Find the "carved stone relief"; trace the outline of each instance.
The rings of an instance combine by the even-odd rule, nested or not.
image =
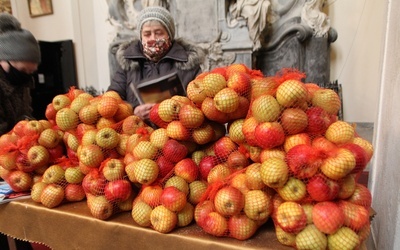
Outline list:
[[[110,46],[110,70],[112,75],[116,65],[113,57],[118,46],[122,42],[130,39],[134,36],[138,36],[136,20],[138,14],[143,7],[153,5],[159,5],[167,8],[175,18],[176,32],[177,37],[184,37],[197,43],[207,51],[207,57],[202,67],[205,72],[217,67],[225,66],[235,63],[243,63],[249,67],[260,69],[266,75],[271,75],[283,67],[295,67],[307,73],[307,81],[322,83],[329,81],[329,45],[337,39],[336,31],[331,28],[328,16],[321,11],[326,0],[204,0],[200,1],[180,0],[107,0],[109,8],[109,21],[115,28],[115,34]]]

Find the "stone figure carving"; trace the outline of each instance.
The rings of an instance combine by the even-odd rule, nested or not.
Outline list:
[[[313,30],[313,36],[318,37],[326,36],[327,35],[330,28],[330,21],[327,15],[321,11],[326,1],[327,0],[309,0],[304,3],[301,13],[301,18],[302,22],[306,24],[308,26]]]
[[[206,59],[201,68],[206,71],[235,63],[243,63],[248,66],[260,69],[266,75],[273,74],[282,67],[295,67],[307,73],[307,80],[319,83],[323,83],[329,80],[329,45],[337,39],[337,32],[331,28],[329,18],[322,10],[328,0],[212,0],[196,2],[196,10],[191,9],[192,0],[174,0],[106,0],[109,8],[109,21],[115,28],[115,32],[110,43],[110,73],[114,73],[115,52],[121,42],[131,39],[138,34],[137,29],[137,16],[140,10],[145,7],[158,5],[166,8],[176,15],[185,15],[198,21],[203,19],[213,19],[215,22],[209,22],[209,29],[196,29],[195,37],[202,37],[198,42],[201,47],[207,51]],[[190,22],[181,17],[181,22],[176,24],[177,30],[185,30],[188,36],[193,27],[197,27],[202,24]],[[215,12],[199,12],[203,5],[205,9],[215,8]],[[209,38],[205,40],[201,32],[210,32],[206,34]],[[178,9],[179,6],[185,6],[185,8]]]
[[[260,40],[264,31],[267,26],[268,11],[270,6],[270,0],[228,0],[228,4],[227,23],[230,27],[237,25],[239,19],[245,19],[249,32],[250,39],[253,41],[253,50],[260,49],[262,41]]]
[[[231,64],[234,63],[235,59],[235,53],[233,52],[226,52],[222,49],[222,45],[220,41],[221,39],[222,32],[220,32],[218,36],[212,41],[208,43],[200,43],[199,46],[203,48],[207,52],[207,56],[202,66],[202,70],[205,71],[209,71],[215,68],[219,67],[223,67]]]

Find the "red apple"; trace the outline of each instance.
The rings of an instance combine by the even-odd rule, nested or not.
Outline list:
[[[339,192],[340,188],[340,186],[338,182],[330,179],[325,176],[322,174],[317,174],[311,178],[306,186],[307,187],[307,191],[312,199],[316,201],[328,201],[332,200],[336,198]]]
[[[337,147],[336,144],[335,144],[331,142],[323,136],[319,136],[313,139],[311,144],[313,148],[317,150],[322,158],[326,158],[330,156],[333,153],[331,152],[335,152]]]
[[[285,140],[285,133],[280,123],[276,122],[263,122],[256,126],[254,134],[257,145],[263,149],[273,148],[279,146],[283,144]]]
[[[330,115],[323,109],[320,107],[310,107],[306,112],[306,113],[308,117],[308,127],[307,125],[306,131],[312,134],[323,134],[332,122],[333,122]]]
[[[236,92],[242,96],[246,96],[250,94],[251,86],[251,82],[250,78],[248,74],[243,72],[233,72],[229,77],[227,81],[227,85],[228,87],[233,89]]]
[[[199,167],[200,175],[203,180],[207,180],[210,170],[219,163],[219,161],[218,157],[210,155],[209,155],[202,158],[199,164]]]
[[[175,166],[173,162],[169,160],[166,156],[160,155],[162,156],[159,156],[156,162],[159,168],[159,177],[162,178],[164,177],[173,170],[174,166]]]
[[[210,200],[206,200],[199,202],[196,206],[194,212],[194,218],[196,222],[199,226],[203,227],[202,224],[204,221],[207,215],[211,212],[215,212],[215,210],[214,203]]]
[[[158,103],[152,107],[150,111],[149,116],[150,121],[156,125],[157,126],[161,128],[166,128],[168,124],[168,122],[163,121],[160,117],[158,113],[158,108],[160,104]]]
[[[228,222],[229,236],[236,239],[240,240],[244,240],[248,239],[254,235],[258,228],[258,224],[256,222],[245,215],[236,215],[229,218]]]
[[[57,111],[55,109],[52,103],[49,103],[46,108],[45,112],[45,116],[49,121],[51,120],[55,120],[56,114]]]
[[[258,122],[254,117],[249,117],[245,119],[242,126],[242,131],[246,142],[251,146],[257,146],[258,144],[258,143],[255,136],[255,130],[259,123]]]
[[[312,210],[312,216],[313,222],[318,229],[322,232],[328,234],[332,234],[336,232],[339,228],[343,226],[345,220],[345,216],[343,212],[342,208],[335,203],[330,201],[320,202],[315,204]]]
[[[89,173],[87,173],[82,182],[82,185],[85,191],[85,193],[89,193],[95,195],[99,195],[104,194],[104,189],[106,184],[106,180],[99,170],[95,168],[92,168]]]
[[[163,149],[162,150],[163,155],[169,160],[174,163],[176,163],[185,158],[188,152],[187,148],[182,144],[178,142],[179,141],[173,139],[169,139],[165,144]]]
[[[340,147],[348,149],[354,154],[356,160],[356,164],[354,168],[350,173],[358,173],[364,170],[367,165],[368,162],[367,155],[366,151],[360,146],[354,143],[347,143],[345,144],[340,146]]]
[[[355,204],[363,206],[367,208],[371,207],[372,200],[372,196],[370,190],[365,186],[359,183],[356,183],[354,192],[353,193],[347,200],[348,201]]]
[[[200,126],[201,126],[204,121],[204,115],[200,108],[199,108],[194,105],[190,104],[187,104],[183,105],[179,112],[179,120],[182,124],[184,126],[187,128],[196,128]]]
[[[83,188],[81,184],[74,184],[70,183],[68,184],[67,184],[64,190],[65,199],[70,202],[74,202],[83,200],[86,196]]]
[[[302,109],[298,108],[288,108],[283,111],[281,115],[280,122],[283,128],[287,134],[291,135],[303,132],[307,127],[308,123],[308,117],[307,115]]]
[[[116,201],[118,202],[127,200],[130,196],[132,192],[132,188],[131,184],[128,180],[122,179],[118,180],[116,180],[108,182],[105,186],[104,193],[107,200],[112,201]]]
[[[215,155],[221,159],[226,160],[230,154],[231,153],[236,150],[237,150],[238,147],[235,142],[232,141],[229,136],[224,136],[216,141],[214,144],[214,149]]]
[[[369,221],[369,211],[366,207],[349,202],[344,200],[340,200],[338,203],[339,207],[343,210],[344,216],[344,225],[356,231],[362,229]]]
[[[225,236],[228,232],[228,226],[227,219],[222,215],[216,212],[209,212],[211,213],[207,214],[201,224],[202,229],[207,233],[211,235],[221,237],[221,236]]]
[[[307,217],[305,212],[303,208],[299,203],[291,201],[285,201],[281,203],[279,201],[276,205],[274,200],[274,210],[273,217],[276,219],[274,220],[285,232],[292,233],[297,233],[301,231],[307,224]]]
[[[190,183],[198,179],[199,171],[197,164],[190,158],[186,158],[176,163],[176,164],[174,168],[174,172],[176,176],[179,176],[183,178],[186,182]]]
[[[238,170],[242,169],[246,167],[250,164],[248,158],[245,153],[242,153],[242,152],[238,150],[239,151],[235,151],[229,154],[227,161],[228,166],[232,169],[234,170]]]
[[[64,156],[65,152],[65,146],[62,144],[60,144],[56,146],[56,147],[48,149],[50,157],[49,156],[49,161],[50,163],[54,163],[60,158]]]
[[[186,194],[177,188],[173,186],[169,186],[169,187],[164,188],[160,198],[161,205],[162,205],[169,209],[170,211],[177,212],[183,209],[185,206],[187,202]]]
[[[201,105],[201,109],[203,112],[206,118],[207,118],[212,121],[215,121],[222,124],[228,122],[229,118],[228,114],[220,111],[217,109],[214,103],[213,98],[209,97],[206,97],[202,103]]]
[[[153,208],[159,205],[160,205],[160,198],[163,191],[162,187],[158,185],[151,185],[149,186],[143,186],[140,195],[140,197],[143,201],[144,202]]]
[[[294,174],[296,176],[301,179],[305,178],[309,178],[313,176],[318,170],[322,163],[322,159],[320,159],[318,153],[312,146],[304,144],[300,144],[293,147],[287,152],[286,156],[286,160],[290,169]]]
[[[241,192],[241,191],[236,188],[231,186],[227,186],[222,188],[218,190],[214,198],[214,202],[216,211],[222,215],[226,216],[230,216],[239,214],[240,212],[244,207],[244,196]]]
[[[9,173],[6,180],[7,182],[10,186],[13,191],[18,192],[29,191],[33,183],[33,180],[30,174],[20,170],[14,170]]]
[[[29,163],[28,157],[26,154],[22,153],[19,153],[16,159],[16,163],[17,169],[22,170],[20,171],[28,172],[26,173],[32,172],[37,169],[37,167]]]

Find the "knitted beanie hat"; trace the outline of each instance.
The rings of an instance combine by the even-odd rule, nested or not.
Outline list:
[[[23,61],[29,61],[31,62],[40,63],[41,58],[40,49],[37,41],[34,37],[30,32],[26,30],[21,28],[20,22],[13,16],[7,13],[0,13],[0,60]]]
[[[138,21],[138,29],[140,33],[145,22],[155,20],[155,21],[159,21],[166,29],[170,38],[172,42],[173,41],[175,37],[175,27],[174,20],[169,11],[166,9],[162,7],[156,6],[150,6],[152,7],[147,7],[143,9],[142,10],[139,14]],[[141,35],[140,38],[141,40]]]

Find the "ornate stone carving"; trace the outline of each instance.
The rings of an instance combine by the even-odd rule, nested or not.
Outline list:
[[[175,16],[177,34],[192,40],[207,50],[207,57],[202,68],[206,71],[235,63],[242,63],[252,68],[260,69],[266,75],[272,75],[282,68],[287,67],[294,67],[307,73],[307,81],[323,84],[329,81],[330,44],[336,40],[337,34],[335,30],[331,28],[328,16],[321,11],[326,0],[204,0],[200,2],[187,0],[107,0],[109,8],[109,21],[115,28],[115,33],[110,44],[110,70],[112,75],[115,68],[115,52],[120,43],[138,35],[136,20],[139,12],[144,6],[157,5],[165,7]]]

